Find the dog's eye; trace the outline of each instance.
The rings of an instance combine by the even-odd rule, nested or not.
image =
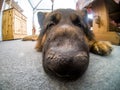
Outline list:
[[[59,22],[61,18],[61,15],[59,13],[55,13],[51,15],[50,20],[48,24],[48,27],[52,27],[53,25],[57,25]]]
[[[52,21],[51,20],[48,24],[48,27],[50,27],[56,24]]]
[[[81,27],[81,24],[79,16],[75,14],[72,14],[70,17],[73,24],[77,26]]]

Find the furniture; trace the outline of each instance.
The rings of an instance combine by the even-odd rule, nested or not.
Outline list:
[[[110,28],[110,23],[109,12],[108,14],[109,10],[108,9],[113,7],[111,6],[112,7],[107,7],[106,4],[108,4],[104,1],[106,0],[99,0],[95,1],[92,5],[92,8],[95,14],[95,16],[93,20],[93,31],[95,34],[97,40],[100,40],[109,41],[113,44],[118,45],[120,45],[120,37],[119,33],[115,31],[111,31]],[[100,23],[97,22],[98,20],[99,22]]]
[[[115,1],[113,0],[83,0],[81,3],[81,0],[78,0],[77,5],[80,7],[77,9],[81,9],[85,8],[89,9],[90,8],[92,9],[94,18],[93,19],[92,25],[93,29],[92,27],[94,33],[97,40],[108,41],[109,41],[113,44],[118,45],[120,45],[120,35],[119,31],[120,32],[119,28],[112,26],[112,28],[110,22],[111,22],[110,18],[111,19],[117,22],[118,23],[120,23],[120,3],[115,3]]]
[[[27,28],[26,17],[14,8],[11,8],[3,11],[2,27],[2,32],[3,40],[8,40],[22,38],[26,35],[27,35]]]

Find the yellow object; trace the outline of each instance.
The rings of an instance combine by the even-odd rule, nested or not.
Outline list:
[[[12,8],[10,9],[4,10],[3,13],[2,28],[2,32],[3,40],[8,40],[22,38],[27,35],[27,28],[26,17],[18,11],[16,9]]]

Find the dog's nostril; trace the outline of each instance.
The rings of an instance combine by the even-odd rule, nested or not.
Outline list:
[[[43,59],[44,68],[49,71],[52,72],[58,76],[67,77],[74,77],[82,75],[86,70],[88,66],[89,62],[89,56],[87,52],[83,51],[78,51],[80,52],[76,51],[73,51],[63,52],[56,50],[57,51],[53,50],[49,50],[46,54],[46,56],[44,60]]]
[[[60,60],[61,56],[61,55],[55,53],[57,52],[51,51],[47,53],[46,59],[50,61],[49,62],[51,61],[52,62],[59,60]]]
[[[75,56],[75,59],[79,60],[77,59],[82,60],[83,60],[83,61],[88,59],[88,54],[85,52],[81,52],[79,53]]]
[[[83,52],[78,54],[77,53],[76,57],[86,57],[87,55],[88,54]]]
[[[55,53],[51,52],[47,54],[47,59],[52,59],[54,55],[54,54]]]

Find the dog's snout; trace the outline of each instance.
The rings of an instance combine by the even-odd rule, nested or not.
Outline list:
[[[89,62],[89,58],[88,49],[86,43],[83,42],[84,39],[82,35],[81,36],[79,35],[78,37],[78,34],[76,30],[76,28],[74,28],[69,25],[65,25],[67,24],[59,26],[56,30],[55,28],[55,34],[53,35],[49,35],[51,36],[50,39],[51,41],[48,45],[48,42],[44,44],[48,47],[48,48],[44,55],[45,55],[43,59],[43,63],[44,69],[47,69],[47,71],[51,71],[52,72],[58,76],[71,78],[73,77],[77,78],[76,77],[83,75],[83,74],[86,70],[88,66]],[[52,33],[54,33],[53,31]],[[45,51],[44,49],[43,51]]]
[[[74,51],[69,51],[69,50],[65,52],[59,51],[59,52],[55,50],[50,50],[50,52],[49,50],[45,59],[47,61],[44,63],[47,68],[48,69],[53,72],[57,75],[61,77],[69,77],[67,78],[72,77],[74,77],[82,75],[86,70],[88,66],[89,61],[89,57],[87,53],[83,51],[78,52]]]
[[[89,50],[85,34],[83,29],[85,28],[80,26],[82,26],[81,21],[82,20],[77,13],[68,11],[70,13],[67,13],[63,11],[60,10],[60,13],[59,11],[55,13],[49,15],[51,16],[46,19],[47,20],[48,18],[48,22],[50,21],[50,26],[48,23],[46,31],[46,38],[44,41],[43,45],[44,45],[42,50],[43,52],[43,66],[46,71],[51,72],[56,75],[62,77],[66,77],[70,78],[79,76],[83,75],[83,74],[86,70],[88,66],[89,62]],[[53,23],[51,26],[51,22]],[[86,28],[85,30],[87,30]]]

